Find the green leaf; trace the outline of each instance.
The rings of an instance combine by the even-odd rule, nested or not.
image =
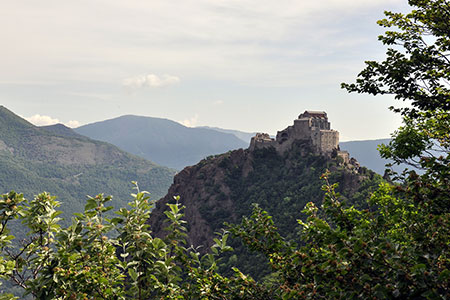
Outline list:
[[[450,278],[450,270],[448,269],[444,269],[441,273],[440,271],[439,278],[440,280],[444,281],[444,282],[449,280]]]
[[[137,281],[138,275],[134,269],[130,268],[129,270],[128,268],[128,273],[133,281]]]
[[[91,210],[97,207],[98,206],[96,201],[93,199],[89,199],[88,198],[87,203],[85,206],[85,211]]]

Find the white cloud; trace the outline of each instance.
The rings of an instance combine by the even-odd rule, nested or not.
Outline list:
[[[60,123],[63,124],[68,127],[73,128],[78,127],[80,126],[80,122],[75,120],[71,120],[65,123],[61,122],[59,119],[44,115],[36,114],[32,116],[27,118],[28,117],[24,118],[31,123],[37,126],[45,126],[52,125]]]
[[[222,100],[217,100],[213,102],[213,105],[218,106],[223,104],[225,102]]]
[[[68,127],[72,128],[76,128],[80,126],[81,125],[79,121],[75,120],[71,120],[66,123],[64,124]]]
[[[197,125],[199,116],[198,115],[197,113],[196,115],[188,119],[186,119],[180,122],[182,124],[187,127],[195,127]]]
[[[144,87],[150,87],[154,88],[166,86],[176,84],[180,81],[179,77],[171,75],[166,74],[160,77],[154,74],[150,74],[146,75],[143,75],[125,79],[122,82],[125,87],[133,89],[136,89]]]
[[[49,116],[36,114],[34,115],[25,119],[31,123],[37,126],[44,126],[56,124],[61,122],[60,121]]]

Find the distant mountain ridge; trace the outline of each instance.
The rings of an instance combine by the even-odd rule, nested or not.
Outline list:
[[[187,166],[195,164],[210,155],[214,155],[240,148],[246,149],[255,133],[205,126],[190,128],[171,120],[151,117],[126,115],[119,117],[86,125],[73,129],[77,133],[95,139],[105,141],[115,145],[124,150],[155,162],[161,165],[172,167],[180,170]],[[381,158],[376,147],[382,143],[388,143],[390,139],[378,139],[376,140],[354,141],[340,142],[340,148],[349,152],[351,157],[355,157],[362,165],[382,175],[385,170],[385,166],[389,161]],[[401,167],[395,169],[400,171]]]
[[[256,132],[251,133],[242,131],[229,129],[225,129],[217,127],[204,126],[200,126],[195,128],[203,128],[215,130],[221,132],[232,134],[239,138],[240,139],[244,142],[248,144],[249,144],[251,139],[256,133]]]
[[[44,126],[40,126],[40,128],[51,132],[55,134],[64,136],[69,137],[86,138],[88,138],[75,132],[73,129],[66,126],[62,124],[58,123],[58,124]]]
[[[235,149],[248,147],[248,143],[246,143],[234,135],[207,128],[192,128],[184,126],[178,123],[167,119],[129,115],[125,115],[120,117],[86,125],[76,128],[75,132],[89,137],[95,139],[111,143],[126,151],[150,160],[156,163],[181,170],[186,166],[195,164],[207,156],[226,152]]]
[[[360,164],[382,175],[384,174],[386,168],[385,165],[391,161],[381,158],[381,157],[377,149],[379,144],[388,144],[391,139],[377,139],[375,140],[349,141],[339,143],[341,150],[345,150],[349,152],[351,156],[356,158]]]
[[[132,191],[131,181],[138,181],[141,188],[150,191],[153,198],[157,199],[165,194],[172,181],[175,171],[168,168],[159,166],[147,160],[127,153],[108,143],[93,140],[89,138],[78,134],[61,124],[44,127],[37,127],[16,115],[4,107],[0,105],[0,170],[0,192],[4,193],[13,190],[24,193],[26,197],[30,198],[44,190],[58,196],[62,203],[62,210],[68,213],[83,210],[87,195],[95,195],[102,192],[114,196],[113,205],[117,207],[125,206]]]

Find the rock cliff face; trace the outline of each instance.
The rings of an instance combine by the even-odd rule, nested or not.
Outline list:
[[[323,183],[319,177],[327,168],[332,172],[331,181],[340,183],[339,190],[348,201],[357,202],[380,182],[381,177],[366,169],[344,163],[338,158],[327,157],[314,153],[310,142],[295,142],[289,152],[281,154],[272,147],[250,150],[238,150],[208,158],[195,165],[184,169],[176,175],[167,195],[156,203],[150,221],[153,232],[159,236],[164,235],[164,212],[167,203],[174,203],[174,196],[180,196],[182,204],[186,206],[184,213],[188,229],[188,241],[195,246],[210,246],[215,232],[219,231],[224,222],[239,223],[242,217],[251,213],[252,203],[257,203],[271,214],[281,231],[292,237],[295,237],[296,220],[301,217],[301,211],[308,201],[320,202],[324,195],[321,189]]]
[[[229,213],[230,220],[235,220],[236,216],[234,208],[235,204],[231,196],[232,187],[230,187],[227,181],[230,170],[225,165],[239,166],[239,176],[245,178],[253,169],[251,161],[251,153],[246,150],[240,149],[221,155],[207,158],[196,165],[187,167],[176,175],[173,183],[169,189],[168,194],[157,202],[151,218],[152,230],[158,235],[163,235],[163,212],[166,208],[167,203],[173,203],[173,196],[180,196],[182,202],[186,207],[184,212],[186,220],[188,220],[189,236],[189,242],[194,245],[208,245],[211,243],[215,228],[205,219],[204,209],[207,207],[211,211],[209,213],[223,212],[225,211]]]

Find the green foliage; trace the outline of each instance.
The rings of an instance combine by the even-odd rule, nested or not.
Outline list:
[[[2,252],[0,255],[0,279],[4,279],[7,278],[13,274],[15,268],[15,264],[14,260],[4,255],[4,251],[11,244],[11,240],[13,240],[15,236],[10,235],[10,231],[7,227],[8,222],[22,214],[22,209],[20,205],[24,200],[23,194],[18,194],[12,190],[10,193],[2,195],[0,202],[0,249]],[[0,299],[4,300],[11,299],[17,299],[11,294],[0,294]],[[1,286],[1,280],[0,283]]]
[[[450,53],[450,17],[450,4],[445,0],[409,0],[408,2],[414,9],[408,14],[385,12],[387,18],[379,21],[379,25],[390,29],[378,39],[388,47],[385,60],[381,62],[370,61],[366,62],[366,67],[358,76],[354,84],[341,84],[350,92],[368,93],[373,95],[386,94],[392,94],[397,99],[410,102],[411,106],[391,109],[402,114],[404,123],[393,135],[393,140],[386,146],[379,147],[383,158],[391,159],[396,163],[408,163],[416,167],[430,170],[432,164],[444,166],[448,164],[449,142],[448,126],[449,122],[448,112],[450,108],[450,61],[448,57]]]
[[[76,213],[70,226],[60,226],[58,216],[61,212],[55,209],[61,204],[47,193],[40,194],[30,201],[24,199],[22,194],[11,192],[2,196],[0,203],[1,224],[0,237],[0,277],[11,281],[14,285],[22,289],[23,296],[28,295],[35,299],[236,299],[271,299],[262,286],[236,269],[233,276],[224,277],[216,272],[220,254],[233,249],[226,244],[229,233],[223,232],[214,239],[215,243],[207,254],[202,255],[195,249],[186,246],[186,229],[184,225],[182,207],[178,202],[178,196],[174,204],[169,204],[166,212],[169,234],[163,239],[152,237],[147,222],[152,205],[147,192],[138,190],[129,204],[129,209],[123,208],[116,212],[117,217],[109,218],[111,196],[105,197],[101,194],[87,200],[83,213]],[[8,223],[15,218],[20,220],[28,230],[27,238],[16,245],[10,242],[15,238],[9,234]],[[12,294],[0,294],[1,299],[15,299]]]
[[[0,152],[0,167],[2,171],[0,178],[0,187],[4,189],[8,188],[22,191],[27,197],[31,197],[42,190],[46,190],[61,197],[65,201],[60,205],[65,217],[70,217],[72,212],[81,211],[86,195],[95,195],[102,191],[116,196],[113,201],[117,207],[125,206],[127,195],[125,191],[129,190],[129,182],[133,179],[137,180],[144,186],[152,190],[155,197],[162,197],[166,192],[172,178],[172,173],[166,169],[154,168],[146,171],[145,161],[138,159],[128,161],[128,164],[105,164],[101,163],[93,165],[74,164],[70,165],[59,164],[54,162],[43,162],[26,159]]]
[[[154,165],[153,163],[124,152],[114,146],[78,135],[66,128],[62,132],[36,127],[0,105],[0,194],[12,190],[21,191],[26,197],[30,198],[44,190],[57,195],[65,200],[61,204],[62,215],[69,220],[72,213],[82,211],[86,195],[95,195],[101,192],[114,195],[114,206],[119,207],[125,206],[129,188],[129,182],[134,179],[147,189],[152,191],[154,197],[158,198],[165,195],[174,175],[174,170]],[[18,227],[13,230],[22,230]]]
[[[243,241],[251,250],[259,252],[267,258],[272,271],[271,275],[258,282],[234,268],[228,277],[218,272],[223,253],[232,250],[227,244],[228,232],[222,232],[215,240],[210,252],[202,255],[195,249],[186,246],[186,229],[181,206],[177,196],[174,204],[169,204],[166,212],[169,234],[163,239],[153,237],[146,223],[152,205],[146,192],[137,191],[129,205],[129,209],[123,208],[116,212],[117,217],[109,218],[104,214],[112,209],[108,204],[112,199],[101,194],[87,200],[84,213],[75,215],[69,227],[59,227],[56,208],[60,204],[46,192],[31,201],[24,200],[22,195],[12,192],[2,196],[0,203],[2,222],[1,240],[2,244],[1,276],[12,280],[35,298],[44,299],[286,299],[384,299],[388,298],[415,299],[441,299],[449,290],[450,268],[450,225],[448,213],[431,211],[435,208],[409,197],[402,187],[382,184],[369,200],[370,210],[361,210],[339,202],[340,195],[335,192],[337,185],[328,183],[329,172],[324,174],[326,196],[320,207],[310,202],[303,211],[309,218],[297,221],[301,227],[301,234],[296,244],[282,237],[271,216],[255,204],[252,215],[238,225],[231,225],[231,232]],[[29,237],[17,250],[11,245],[7,222],[18,217],[29,230]]]
[[[402,46],[404,51],[388,49],[386,62],[370,62],[353,85],[345,85],[348,90],[375,94],[394,93],[398,99],[410,100],[414,107],[397,110],[404,115],[404,125],[395,133],[392,143],[381,147],[381,154],[397,163],[406,162],[420,166],[424,173],[406,172],[398,176],[396,184],[382,183],[369,197],[360,189],[358,197],[367,197],[367,207],[359,207],[340,194],[346,173],[336,165],[326,165],[335,170],[323,174],[325,196],[322,202],[308,202],[303,211],[307,218],[298,220],[300,235],[285,234],[282,222],[280,231],[275,225],[286,215],[272,218],[263,208],[272,205],[290,206],[296,214],[295,196],[302,193],[312,197],[317,191],[315,186],[295,186],[300,190],[290,190],[281,183],[269,185],[289,173],[289,169],[277,168],[281,160],[288,159],[290,164],[314,176],[324,166],[319,157],[302,157],[308,163],[272,155],[269,150],[257,152],[254,159],[261,162],[257,174],[272,176],[271,181],[251,176],[245,184],[237,178],[242,172],[228,160],[220,166],[227,170],[227,180],[236,186],[235,192],[245,193],[245,187],[259,189],[259,205],[254,205],[251,217],[245,217],[240,225],[230,225],[229,230],[253,251],[266,258],[272,272],[257,282],[233,266],[228,274],[219,272],[219,265],[224,264],[222,253],[231,250],[227,244],[228,232],[222,232],[206,255],[186,245],[186,226],[178,196],[166,212],[169,234],[163,239],[153,237],[146,223],[151,206],[146,192],[136,191],[129,209],[121,208],[113,219],[104,214],[112,208],[105,206],[112,198],[101,195],[88,199],[83,214],[77,214],[69,227],[59,226],[57,208],[59,203],[47,193],[40,194],[32,201],[25,200],[22,194],[11,192],[0,197],[0,277],[8,278],[35,298],[44,299],[382,299],[448,299],[450,292],[450,129],[447,57],[450,4],[442,0],[409,0],[417,9],[406,15],[387,12],[388,19],[379,23],[386,27],[397,26],[400,31],[389,31],[380,38],[384,44]],[[28,230],[28,237],[15,247],[7,224],[18,218]],[[240,253],[226,257],[229,264],[235,263]],[[368,171],[363,174],[368,179],[377,179]],[[431,44],[425,42],[427,33],[432,35]],[[13,295],[1,295],[0,299],[12,299]],[[280,194],[281,189],[287,189],[290,194]],[[244,207],[237,217],[246,213]]]
[[[251,218],[245,218],[240,226],[232,226],[232,232],[241,238],[252,249],[263,253],[268,257],[279,282],[276,288],[279,299],[414,299],[445,299],[449,292],[450,244],[450,224],[448,212],[443,214],[447,207],[437,214],[430,211],[431,207],[408,197],[398,187],[383,183],[370,199],[371,210],[361,210],[343,205],[339,200],[339,195],[335,192],[336,184],[332,185],[328,183],[328,173],[323,176],[327,183],[324,187],[327,193],[321,208],[310,202],[303,211],[309,216],[306,221],[298,220],[301,227],[301,240],[306,243],[300,247],[289,244],[278,233],[270,216],[259,207],[255,207]]]
[[[332,171],[331,180],[342,183],[338,190],[346,200],[345,201],[360,206],[367,206],[365,200],[378,186],[382,181],[382,177],[369,170],[364,174],[356,173],[332,160],[306,152],[307,143],[298,143],[282,157],[272,148],[258,149],[252,152],[252,165],[253,169],[247,176],[243,176],[242,166],[235,166],[229,158],[224,155],[218,165],[225,172],[225,182],[230,191],[229,197],[235,204],[231,210],[229,206],[222,206],[215,204],[225,197],[218,186],[213,188],[208,193],[217,201],[204,201],[200,206],[199,211],[214,233],[223,227],[224,222],[231,223],[239,223],[241,218],[252,213],[252,205],[256,203],[264,210],[270,213],[278,227],[280,235],[291,241],[298,239],[297,221],[300,212],[309,201],[319,203],[323,197],[321,175],[328,168]],[[258,280],[271,273],[264,255],[250,250],[242,244],[241,240],[231,237],[229,242],[235,251],[226,255],[219,269],[225,274],[231,274],[232,267],[237,267],[243,272],[251,275]],[[230,258],[234,255],[239,258],[236,262]]]
[[[448,110],[450,106],[449,95],[450,91],[448,83],[450,78],[448,54],[450,49],[450,20],[449,16],[450,10],[450,4],[445,0],[409,0],[408,2],[414,9],[408,14],[385,12],[387,18],[379,21],[379,25],[394,30],[389,30],[379,37],[380,42],[389,47],[386,53],[386,58],[383,62],[366,61],[366,68],[359,74],[355,84],[342,84],[345,88],[352,92],[368,93],[373,95],[384,94],[392,94],[397,99],[411,102],[412,107],[399,109],[403,114],[413,117],[420,111],[434,111],[438,109]]]

